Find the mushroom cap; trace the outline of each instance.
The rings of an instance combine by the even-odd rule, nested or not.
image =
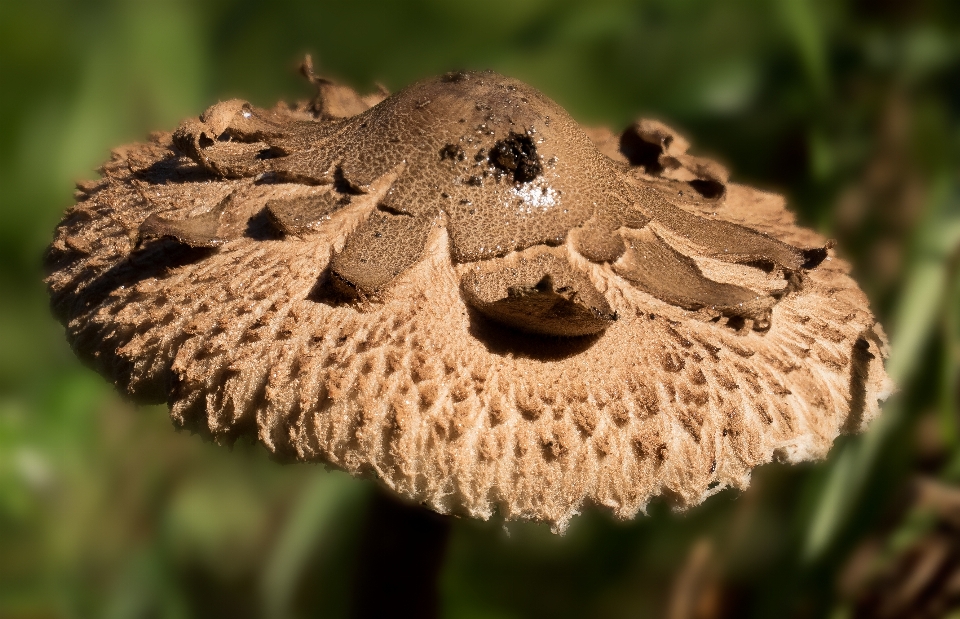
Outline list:
[[[52,304],[76,352],[138,402],[168,402],[174,423],[223,441],[253,434],[280,458],[325,463],[358,475],[373,476],[399,494],[443,513],[548,521],[559,531],[586,504],[604,505],[620,518],[631,518],[658,494],[684,509],[727,486],[746,488],[753,467],[776,458],[793,462],[824,457],[838,433],[862,430],[892,388],[883,368],[887,341],[858,287],[824,238],[796,225],[780,196],[728,182],[722,165],[686,154],[688,142],[660,122],[640,121],[621,133],[581,129],[558,105],[523,83],[487,72],[450,74],[415,84],[395,95],[362,96],[317,77],[318,97],[311,103],[265,110],[237,100],[219,103],[175,131],[115,150],[99,181],[82,183],[45,256]]]

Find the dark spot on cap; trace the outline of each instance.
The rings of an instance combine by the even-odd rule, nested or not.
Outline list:
[[[469,75],[463,71],[452,71],[444,74],[441,79],[443,82],[454,83],[465,81],[469,79]]]
[[[461,161],[465,160],[466,156],[462,148],[453,144],[446,144],[440,151],[440,158],[446,160],[457,161]]]
[[[512,132],[507,138],[497,141],[491,149],[489,155],[490,162],[497,168],[508,173],[512,173],[515,182],[528,182],[534,179],[542,173],[542,165],[533,140],[528,136]]]
[[[812,269],[820,265],[827,256],[829,246],[801,250],[804,260],[801,266],[805,269]]]
[[[710,199],[715,199],[720,197],[724,194],[725,190],[724,184],[716,180],[708,179],[697,179],[689,181],[689,184],[695,191],[705,198]]]
[[[621,134],[619,144],[620,151],[633,166],[642,166],[646,172],[653,174],[659,174],[662,170],[659,160],[662,150],[661,145],[644,140],[634,129],[630,128]]]

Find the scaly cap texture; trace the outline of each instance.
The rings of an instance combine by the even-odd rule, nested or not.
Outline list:
[[[97,181],[82,184],[46,255],[52,304],[76,352],[139,402],[168,402],[175,423],[224,441],[252,433],[281,458],[323,462],[359,475],[373,475],[399,494],[446,513],[549,521],[560,531],[585,503],[609,507],[619,518],[631,518],[658,494],[684,509],[727,486],[746,487],[752,467],[775,458],[791,461],[822,458],[838,434],[863,428],[891,388],[883,367],[888,344],[864,297],[825,239],[795,224],[781,197],[729,182],[722,165],[687,154],[688,142],[660,122],[642,120],[620,133],[581,129],[560,106],[523,83],[491,73],[454,73],[415,84],[388,98],[385,92],[364,97],[312,74],[319,95],[311,103],[265,110],[237,100],[219,103],[178,129],[116,150]]]

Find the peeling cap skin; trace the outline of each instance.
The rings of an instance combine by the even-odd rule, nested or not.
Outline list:
[[[97,181],[81,183],[46,255],[51,303],[77,353],[138,402],[168,402],[175,423],[225,442],[253,434],[281,459],[323,462],[358,475],[373,476],[399,494],[443,513],[547,521],[560,531],[585,505],[602,505],[621,518],[631,518],[659,494],[683,509],[728,486],[746,488],[753,467],[772,460],[822,459],[839,433],[862,430],[892,388],[883,368],[888,343],[864,296],[824,238],[795,224],[781,197],[732,183],[720,164],[687,154],[688,142],[662,123],[642,119],[619,134],[601,129],[584,130],[558,105],[526,84],[492,73],[454,73],[423,81],[394,94],[363,95],[314,75],[308,64],[304,72],[318,88],[313,102],[267,110],[236,99],[219,103],[175,130],[116,150]]]

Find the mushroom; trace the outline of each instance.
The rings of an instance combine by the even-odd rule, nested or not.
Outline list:
[[[752,468],[774,458],[793,462],[824,457],[837,434],[864,428],[891,387],[883,367],[888,343],[864,296],[823,237],[796,225],[780,196],[732,183],[719,163],[686,154],[688,142],[662,123],[642,120],[621,132],[582,129],[560,106],[526,84],[491,72],[456,72],[418,82],[389,97],[383,92],[365,97],[316,75],[304,68],[319,92],[313,102],[264,110],[241,100],[222,101],[172,132],[115,150],[99,181],[82,183],[45,256],[52,304],[76,352],[138,402],[168,402],[174,423],[224,442],[252,433],[280,459],[318,462],[377,479],[396,493],[442,513],[547,521],[559,532],[587,504],[603,506],[629,519],[660,494],[681,510],[726,487],[746,488]]]

